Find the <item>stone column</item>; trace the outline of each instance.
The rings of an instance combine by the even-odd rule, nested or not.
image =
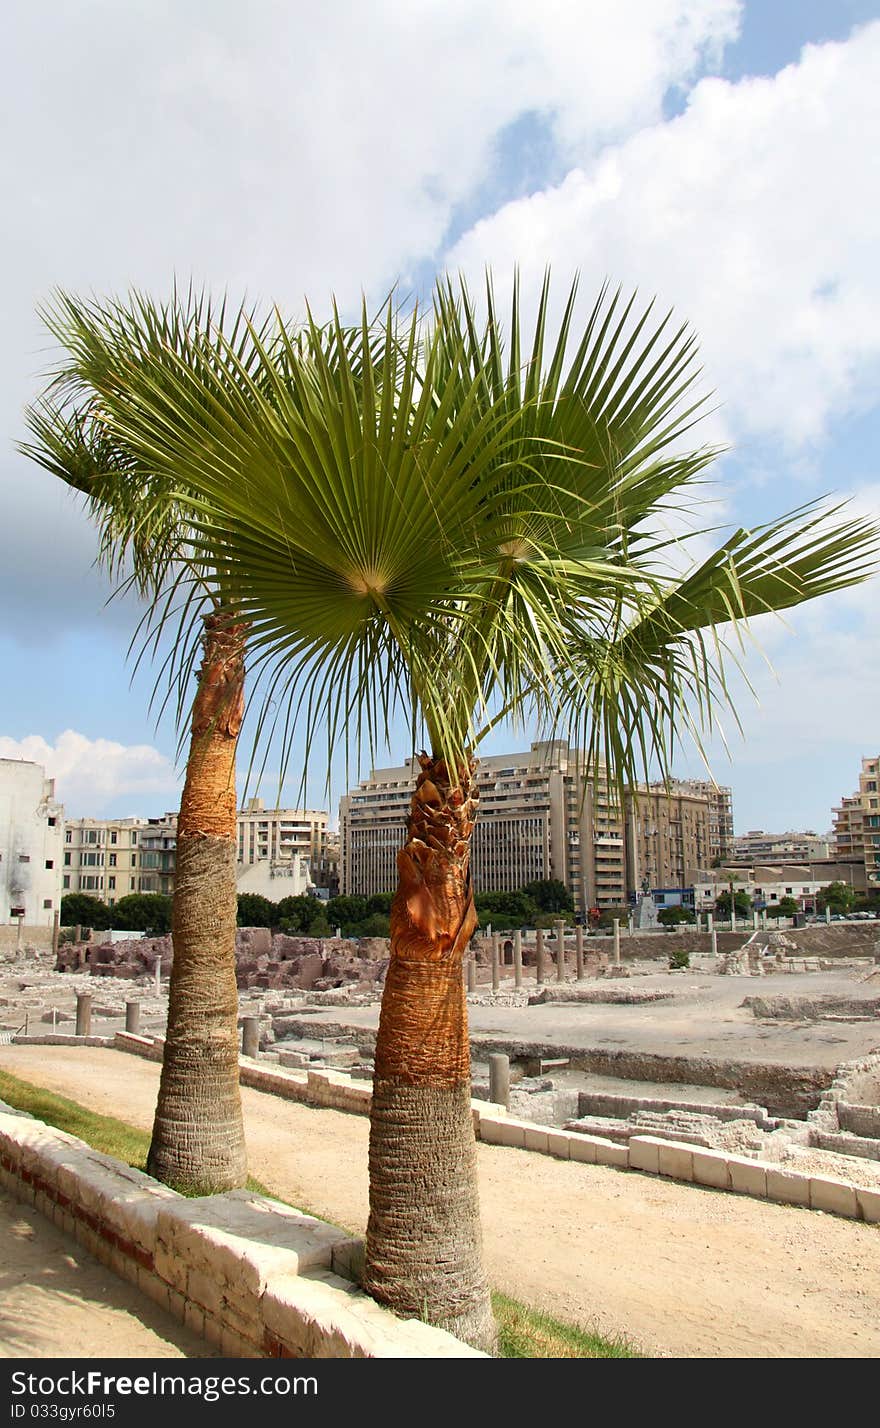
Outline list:
[[[578,981],[584,980],[584,930],[582,926],[578,924],[575,931],[576,945],[576,976]]]
[[[717,931],[714,926],[711,929],[711,949],[713,957],[717,958],[718,954]]]
[[[613,956],[614,964],[620,966],[620,920],[617,918],[613,918]]]
[[[556,978],[557,982],[563,982],[565,978],[565,924],[563,919],[556,919],[555,923],[556,935],[556,956],[557,960],[556,973]]]
[[[831,920],[831,911],[830,904],[826,904],[825,913],[825,918],[826,924],[830,924]],[[766,919],[766,912],[765,917]]]
[[[260,1027],[259,1016],[245,1016],[242,1021],[242,1051],[244,1056],[251,1058],[256,1058],[259,1052],[259,1035]]]
[[[159,955],[156,960],[154,969],[155,983],[155,994],[157,997],[161,997],[161,958]]]
[[[74,942],[78,944],[81,940],[82,932],[82,926],[78,924],[74,926]]]
[[[126,1009],[125,1031],[134,1034],[139,1034],[140,1030],[140,1021],[141,1005],[140,1001],[130,1000],[125,1003]]]
[[[470,950],[467,960],[467,991],[472,992],[476,991],[477,984],[476,975],[476,961],[473,949]]]
[[[628,918],[628,933],[631,937],[634,932],[634,918],[631,913]]]
[[[57,958],[58,952],[60,921],[60,909],[55,909],[53,916],[52,949],[53,958]]]
[[[91,1021],[92,995],[86,992],[76,994],[76,1016],[75,1035],[80,1036],[89,1036],[91,1032]]]
[[[492,986],[493,992],[497,992],[500,987],[499,946],[499,938],[497,934],[493,934],[491,940],[491,954]]]
[[[522,936],[521,932],[518,928],[514,933],[513,944],[513,952],[514,984],[515,988],[521,988],[522,984]]]
[[[758,931],[759,925],[759,915],[757,909],[753,909],[753,929]]]
[[[539,927],[536,931],[536,982],[540,984],[544,982],[543,947],[543,931]]]
[[[507,1055],[494,1053],[489,1055],[489,1097],[491,1102],[509,1108],[510,1098],[510,1063]]]

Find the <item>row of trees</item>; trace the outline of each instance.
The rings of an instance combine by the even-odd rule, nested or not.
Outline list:
[[[170,932],[172,923],[172,897],[163,894],[133,893],[122,897],[112,906],[93,896],[83,893],[68,893],[62,898],[60,906],[60,923],[66,927],[80,927],[97,931],[117,929],[140,931],[156,936]]]
[[[141,297],[104,303],[59,296],[46,320],[64,355],[43,399],[30,411],[31,455],[88,498],[111,574],[128,570],[148,603],[147,630],[168,640],[180,716],[190,712],[189,756],[177,831],[173,969],[165,1051],[148,1167],[160,1180],[204,1192],[243,1184],[246,1170],[239,1086],[235,973],[235,758],[244,709],[246,655],[260,730],[278,721],[283,769],[295,734],[312,755],[341,743],[388,744],[400,711],[425,741],[390,913],[391,954],[378,1031],[370,1135],[370,1204],[364,1285],[381,1301],[491,1348],[496,1338],[481,1250],[462,956],[478,921],[470,875],[477,750],[502,716],[531,720],[577,741],[587,766],[621,789],[652,773],[668,774],[678,726],[697,727],[727,695],[721,665],[725,629],[863,579],[871,568],[878,534],[873,525],[805,509],[755,531],[738,530],[685,574],[666,556],[669,506],[693,507],[692,488],[716,453],[691,441],[701,411],[695,341],[686,329],[603,290],[578,332],[575,287],[564,302],[556,340],[548,342],[549,285],[545,283],[530,332],[523,329],[517,285],[505,333],[489,281],[481,315],[466,289],[440,282],[428,321],[394,312],[295,328],[189,294],[160,307]]]

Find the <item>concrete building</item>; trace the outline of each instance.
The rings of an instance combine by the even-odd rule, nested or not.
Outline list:
[[[863,866],[868,887],[880,890],[880,756],[862,757],[858,793],[842,799],[840,806],[833,810],[834,822],[835,850],[838,859],[856,861]]]
[[[167,812],[160,818],[150,818],[145,821],[140,837],[141,842],[139,892],[173,895],[176,861],[176,845],[177,813]]]
[[[724,860],[732,863],[750,865],[758,862],[767,864],[808,862],[814,859],[830,857],[834,851],[832,835],[817,835],[814,831],[771,833],[760,830],[752,830],[733,839],[732,856]]]
[[[711,845],[712,808],[708,796],[684,782],[646,787],[622,809],[601,782],[584,784],[579,768],[579,753],[563,740],[534,743],[529,751],[483,757],[478,765],[479,812],[473,835],[472,872],[477,891],[515,891],[538,879],[559,879],[570,889],[577,911],[624,905],[646,877],[652,885],[682,885],[687,869],[705,864]],[[367,894],[392,891],[397,882],[396,856],[405,841],[406,825],[418,764],[415,759],[402,766],[376,770],[340,801],[340,883],[343,894]]]
[[[137,818],[106,820],[83,818],[67,820],[64,833],[63,870],[62,887],[64,893],[87,893],[113,906],[121,897],[141,891],[140,872],[141,834],[148,820]]]
[[[734,839],[734,828],[732,790],[729,786],[718,785],[713,780],[672,780],[669,787],[670,791],[699,796],[707,801],[709,812],[708,835],[709,863],[728,860],[732,854]]]
[[[299,896],[310,890],[319,880],[332,875],[332,835],[328,838],[327,811],[277,808],[266,809],[261,799],[252,797],[237,818],[237,882],[239,892],[257,893],[275,902],[289,896]]]
[[[830,858],[812,860],[800,863],[759,864],[749,865],[736,864],[699,871],[694,876],[694,905],[697,911],[711,911],[717,896],[733,888],[735,892],[743,892],[759,907],[769,907],[787,897],[793,897],[801,911],[814,912],[816,894],[831,882],[841,881],[858,893],[864,893],[867,886],[863,869],[858,863]]]
[[[0,758],[0,923],[7,925],[21,921],[26,926],[52,925],[61,898],[64,808],[55,800],[55,780],[46,778],[44,767],[30,761]]]

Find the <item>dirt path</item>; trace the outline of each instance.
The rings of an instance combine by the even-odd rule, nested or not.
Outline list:
[[[5,1191],[0,1197],[0,1242],[3,1246],[0,1273],[0,1358],[166,1358],[205,1357],[213,1352],[204,1342],[111,1272],[32,1207],[18,1204]]]
[[[596,1325],[602,1332],[625,1335],[649,1351],[680,1356],[880,1357],[880,1229],[834,1217],[612,1169],[558,1161],[532,1153],[480,1144],[478,1152],[486,1259],[493,1286],[566,1318]],[[279,1196],[362,1233],[367,1215],[367,1118],[310,1108],[247,1089],[243,1092],[251,1171]],[[152,1122],[159,1067],[123,1053],[99,1049],[0,1046],[0,1066],[22,1077],[148,1129]]]

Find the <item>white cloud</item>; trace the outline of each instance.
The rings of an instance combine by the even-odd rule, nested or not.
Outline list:
[[[854,33],[846,42],[806,47],[798,63],[769,78],[749,78],[734,84],[706,77],[692,89],[685,112],[670,122],[649,126],[570,171],[560,185],[507,205],[465,234],[448,255],[449,264],[477,274],[487,261],[503,273],[518,261],[533,289],[548,260],[562,274],[580,267],[591,290],[605,277],[657,294],[691,322],[700,336],[709,383],[718,391],[730,426],[738,436],[771,435],[796,445],[820,439],[831,418],[875,398],[875,381],[880,365],[880,270],[875,259],[880,231],[880,173],[876,161],[876,136],[880,122],[880,22]]]
[[[126,745],[106,739],[90,739],[68,728],[51,744],[40,734],[29,735],[20,740],[0,735],[0,758],[29,760],[43,765],[47,776],[56,780],[56,796],[65,806],[67,817],[97,816],[115,799],[130,798],[134,801],[147,795],[166,795],[173,803],[179,792],[179,781],[171,761],[151,745]]]

